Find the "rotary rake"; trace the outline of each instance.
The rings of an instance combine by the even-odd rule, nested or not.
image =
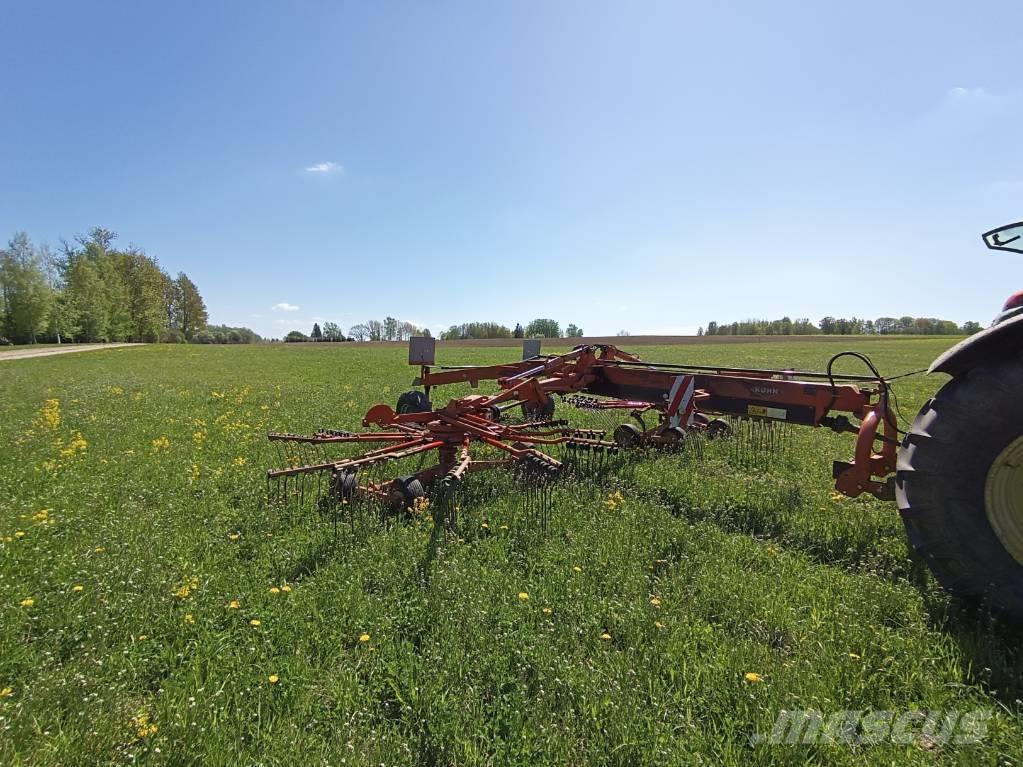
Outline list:
[[[409,362],[422,368],[414,384],[423,388],[401,395],[396,408],[379,403],[365,414],[362,433],[322,429],[311,435],[272,432],[268,438],[280,448],[284,466],[268,471],[271,498],[286,502],[314,497],[320,509],[336,512],[366,501],[393,512],[412,511],[433,502],[437,519],[452,525],[457,511],[454,493],[471,474],[498,469],[511,470],[524,486],[527,503],[546,523],[552,483],[567,474],[602,474],[626,452],[649,448],[701,454],[703,440],[730,436],[753,457],[771,451],[781,443],[790,425],[822,426],[857,435],[854,461],[835,463],[836,489],[852,497],[864,493],[891,498],[897,434],[886,382],[872,368],[869,376],[836,375],[832,371],[813,373],[788,370],[749,370],[649,363],[607,344],[582,345],[565,354],[542,356],[535,347],[520,361],[488,366],[434,367],[434,341],[417,337],[411,341]],[[429,397],[438,386],[463,383],[475,388],[482,382],[496,382],[498,392],[461,396],[434,410]],[[602,428],[579,428],[554,418],[555,397],[604,423]]]

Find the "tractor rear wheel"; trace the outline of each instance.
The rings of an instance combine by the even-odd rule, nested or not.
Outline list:
[[[939,582],[952,593],[967,598],[987,597],[994,606],[1015,614],[1023,614],[1023,411],[1017,398],[1023,389],[1023,360],[1019,355],[978,366],[948,381],[920,411],[899,450],[896,497],[911,545],[923,555]]]

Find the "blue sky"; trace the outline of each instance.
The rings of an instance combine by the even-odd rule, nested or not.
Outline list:
[[[688,333],[712,319],[908,314],[987,322],[1020,280],[1023,257],[984,250],[980,232],[1023,217],[1023,66],[1020,62],[1020,2],[887,2],[573,3],[4,2],[0,73],[0,238],[21,230],[50,245],[101,224],[199,284],[214,322],[249,326],[271,337],[327,319],[348,325],[390,314],[437,330],[463,320],[494,320],[510,325],[546,315],[594,333]]]

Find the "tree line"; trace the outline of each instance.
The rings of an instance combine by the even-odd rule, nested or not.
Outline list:
[[[699,328],[697,335],[890,335],[969,335],[978,331],[983,327],[977,322],[969,321],[960,325],[950,320],[905,316],[897,318],[891,317],[881,317],[873,320],[857,318],[836,318],[828,316],[823,318],[816,324],[806,318],[791,319],[787,316],[777,320],[750,319],[740,322],[725,323],[709,322],[706,328]]]
[[[259,340],[255,333],[244,328],[207,327],[208,312],[197,285],[183,272],[172,278],[155,260],[133,245],[121,250],[112,246],[117,234],[98,226],[54,252],[46,245],[34,245],[24,232],[16,234],[0,252],[0,337],[18,343],[34,343],[39,341],[112,342],[116,341],[229,343]]]
[[[538,318],[529,322],[525,328],[518,322],[513,330],[496,322],[470,322],[451,326],[440,334],[442,340],[491,339],[498,338],[562,338],[562,331],[559,323],[555,320],[547,318]],[[565,330],[565,337],[580,337],[584,335],[583,330],[574,324],[569,324]]]

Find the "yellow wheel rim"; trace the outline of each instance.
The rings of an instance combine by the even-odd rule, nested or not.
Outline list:
[[[1023,435],[1008,445],[999,455],[993,463],[988,473],[985,486],[985,504],[987,517],[996,535],[1009,554],[1023,566]]]

